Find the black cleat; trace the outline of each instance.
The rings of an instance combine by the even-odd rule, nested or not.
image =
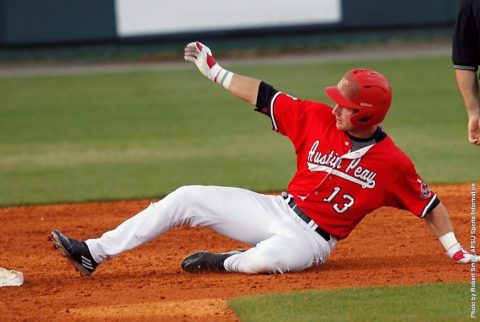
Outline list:
[[[181,263],[181,266],[184,271],[191,273],[223,272],[227,272],[226,271],[223,264],[226,259],[231,256],[237,254],[244,252],[246,250],[234,250],[229,252],[223,253],[212,253],[205,251],[199,251],[191,254],[184,258]]]
[[[68,258],[68,259],[80,273],[87,276],[94,272],[94,271],[98,265],[94,260],[85,242],[75,240],[68,237],[63,234],[57,230],[53,230],[48,238],[53,242],[54,249],[59,249],[62,254]]]

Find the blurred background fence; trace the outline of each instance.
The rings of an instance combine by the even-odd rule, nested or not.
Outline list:
[[[35,59],[48,57],[65,58],[123,58],[143,56],[148,57],[175,55],[187,40],[200,39],[216,45],[216,51],[224,49],[251,49],[259,51],[277,50],[298,50],[337,46],[345,44],[386,41],[395,39],[419,41],[450,38],[452,29],[459,4],[458,0],[384,0],[380,1],[370,0],[265,0],[261,1],[249,0],[238,1],[224,0],[191,1],[183,0],[39,0],[0,0],[0,60],[23,59]]]

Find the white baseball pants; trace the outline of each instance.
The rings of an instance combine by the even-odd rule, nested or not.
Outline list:
[[[146,243],[172,228],[183,225],[207,227],[228,237],[254,246],[246,251],[227,258],[224,264],[227,271],[249,273],[283,273],[291,271],[299,271],[325,262],[336,244],[336,240],[332,237],[328,242],[298,217],[281,196],[265,195],[238,188],[211,186],[185,186],[176,190],[160,201],[153,203],[144,210],[124,222],[114,229],[105,233],[98,239],[90,239],[86,241],[94,260],[99,263],[121,253]]]

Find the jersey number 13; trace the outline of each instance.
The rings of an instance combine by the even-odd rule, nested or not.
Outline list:
[[[337,213],[342,214],[348,210],[354,203],[355,201],[353,197],[347,194],[343,194],[342,196],[343,200],[343,206],[342,203],[335,203],[333,204],[333,208]],[[332,203],[333,199],[338,195],[342,188],[338,187],[334,187],[333,191],[328,198],[324,198],[324,201],[328,203]]]

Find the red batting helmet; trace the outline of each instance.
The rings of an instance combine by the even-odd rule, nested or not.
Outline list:
[[[392,94],[388,80],[381,74],[373,70],[367,69],[355,69],[346,73],[339,82],[337,86],[326,87],[325,91],[331,100],[341,106],[354,109],[357,112],[351,116],[351,122],[355,127],[362,128],[367,128],[382,122],[386,115],[390,106]]]

